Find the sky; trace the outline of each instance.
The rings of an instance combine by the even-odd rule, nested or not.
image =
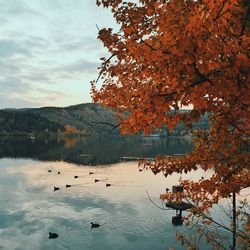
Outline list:
[[[97,38],[98,33],[97,24],[99,28],[110,27],[115,27],[115,25],[110,11],[96,6],[96,0],[0,0],[0,104],[0,108],[18,108],[48,106],[67,106],[82,103],[91,102],[90,87],[90,81],[98,77],[98,67],[100,64],[100,57],[107,56],[107,52],[102,43]]]

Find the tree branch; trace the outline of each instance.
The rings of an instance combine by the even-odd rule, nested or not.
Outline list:
[[[112,54],[102,65],[106,65],[115,55],[116,57],[116,54]],[[101,76],[104,71],[103,67],[100,72],[96,81],[96,84],[98,82]]]
[[[111,123],[105,122],[99,122],[91,121],[92,124],[101,125],[107,125],[112,127],[112,131],[113,130],[120,126],[121,123],[116,124],[116,125]]]
[[[212,218],[213,217],[208,216],[201,210],[196,206],[195,206],[198,210],[201,216],[202,216],[215,224],[220,227],[232,233],[233,233],[233,230],[225,226]],[[246,235],[244,235],[242,234],[237,232],[236,234],[242,238],[247,239],[248,239],[250,238]]]
[[[229,121],[229,125],[230,123],[234,128],[238,130],[242,133],[245,134],[246,132],[238,127],[238,126],[233,123],[234,122]]]
[[[242,26],[241,33],[240,32],[240,37],[244,35],[244,33],[246,26],[248,20],[250,15],[250,0],[248,3],[248,7],[247,12],[244,19]]]
[[[196,81],[195,81],[186,87],[184,88],[187,89],[193,87],[197,85],[199,85],[205,82],[206,81],[207,81],[209,80],[205,77],[200,79]],[[172,96],[178,93],[177,91],[173,91],[169,93],[161,93],[154,95],[151,96],[167,97],[169,101],[170,99],[171,101]]]
[[[230,178],[236,171],[242,167],[239,163],[236,168],[229,173],[223,178],[222,179],[221,181],[224,182]]]
[[[229,0],[224,0],[221,6],[221,7],[218,12],[216,16],[213,20],[216,21],[219,17],[223,15],[224,14],[221,14],[222,11],[225,5],[225,3]],[[224,13],[225,13],[225,12],[224,11]]]

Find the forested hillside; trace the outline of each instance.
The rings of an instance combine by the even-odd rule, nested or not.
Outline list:
[[[0,134],[3,135],[40,134],[54,134],[61,135],[68,132],[65,126],[68,125],[81,135],[92,134],[118,134],[119,130],[115,127],[117,123],[114,116],[114,112],[97,104],[91,103],[81,104],[62,108],[60,107],[49,107],[22,109],[4,109],[0,110]],[[162,135],[185,135],[190,134],[191,129],[184,126],[184,124],[180,122],[173,131],[169,131],[165,126],[160,130],[155,131],[153,134]],[[200,120],[199,122],[193,124],[193,129],[208,129],[208,116],[206,113]],[[182,110],[179,112],[189,112],[189,110]]]
[[[112,111],[97,104],[87,103],[89,104],[81,104],[63,108],[53,107],[47,107],[28,109],[10,109],[0,110],[0,134],[5,134],[37,133],[63,133],[65,130],[65,126],[69,125],[74,127],[82,134],[118,133],[118,130],[114,129],[110,124],[116,124]]]

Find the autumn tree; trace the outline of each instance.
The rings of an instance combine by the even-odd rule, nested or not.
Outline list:
[[[213,220],[207,214],[210,208],[222,199],[232,197],[233,203],[233,226],[227,229],[233,234],[232,249],[236,249],[236,239],[240,238],[249,244],[249,235],[246,230],[236,230],[236,220],[238,213],[236,206],[236,194],[249,187],[250,182],[249,161],[249,106],[250,98],[249,89],[250,67],[250,0],[142,0],[130,2],[123,2],[119,0],[97,0],[97,5],[110,8],[120,30],[115,31],[110,28],[100,29],[98,37],[110,53],[110,58],[101,58],[102,62],[98,79],[92,82],[93,100],[128,115],[119,117],[120,128],[123,134],[138,132],[142,130],[148,135],[152,129],[165,125],[172,130],[179,122],[183,122],[187,127],[192,127],[192,123],[200,119],[205,113],[209,113],[210,131],[201,131],[196,134],[195,145],[193,151],[183,157],[173,158],[167,156],[156,158],[154,162],[143,161],[143,165],[149,168],[155,173],[161,172],[166,176],[174,172],[185,173],[201,168],[205,171],[212,170],[212,175],[208,178],[202,178],[198,181],[180,180],[185,190],[181,196],[174,193],[161,194],[161,199],[180,201],[187,198],[194,205],[193,214],[208,216],[203,220]],[[190,112],[186,113],[178,112],[179,108],[184,106],[191,107]],[[97,89],[96,84],[101,78],[103,82],[102,88]],[[249,218],[246,226],[249,230]]]
[[[79,134],[79,130],[75,127],[71,125],[68,124],[64,126],[64,131],[65,129],[64,134],[69,135]]]

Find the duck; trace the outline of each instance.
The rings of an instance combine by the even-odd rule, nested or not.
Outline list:
[[[111,185],[112,184],[106,183],[106,187],[110,187]]]
[[[61,188],[54,186],[54,192],[59,190]]]
[[[55,239],[59,237],[60,236],[56,233],[53,233],[49,232],[49,239]]]
[[[100,227],[100,224],[91,222],[91,229],[94,228],[96,228]]]
[[[74,177],[75,179],[79,177],[80,176],[75,175]]]
[[[67,183],[65,187],[68,188],[72,186],[68,184]]]

